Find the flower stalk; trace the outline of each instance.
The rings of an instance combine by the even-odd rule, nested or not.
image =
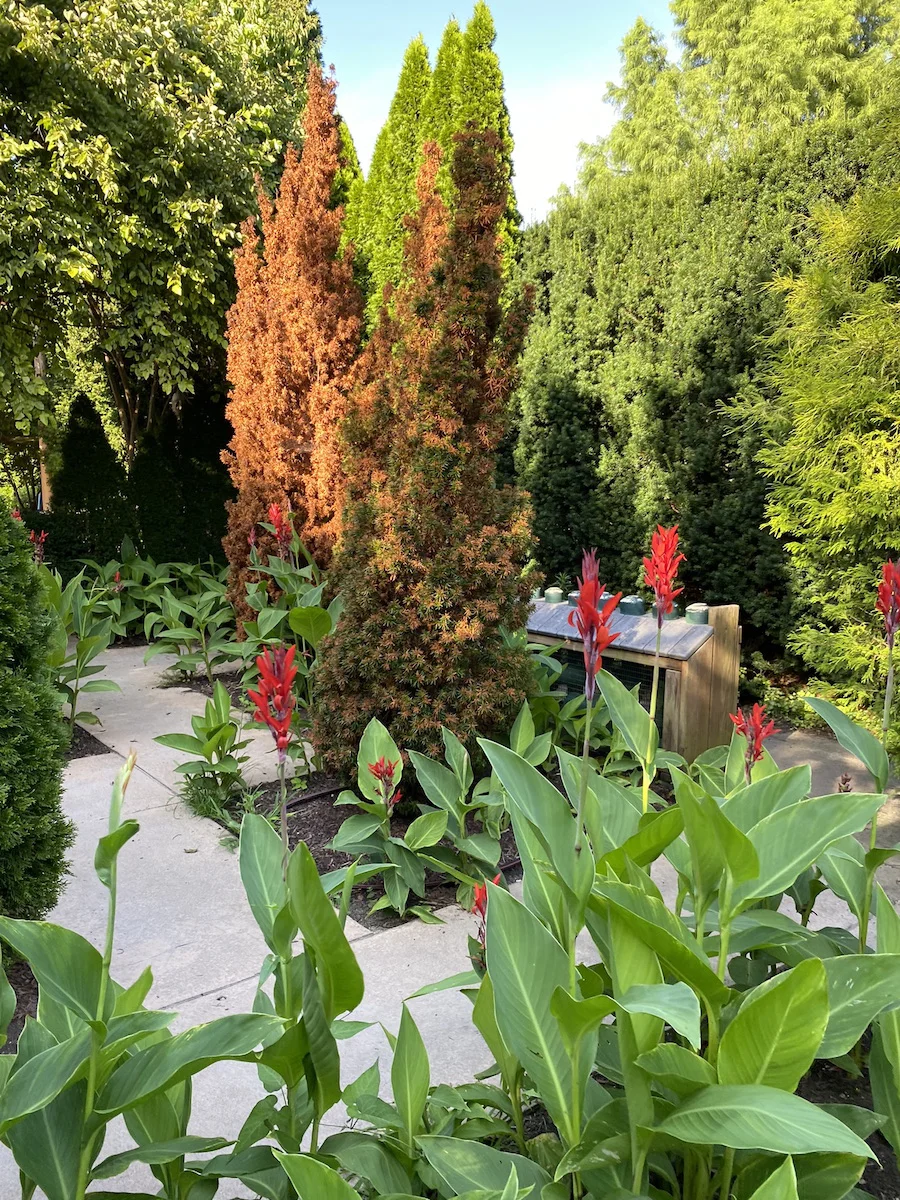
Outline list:
[[[582,640],[585,671],[586,714],[577,812],[576,853],[580,853],[583,840],[583,817],[590,767],[590,744],[597,675],[602,667],[602,653],[620,634],[609,631],[608,623],[621,597],[621,592],[611,597],[600,607],[605,588],[599,582],[599,567],[596,550],[583,551],[582,575],[579,579],[579,593],[577,606],[569,616],[569,624],[575,627]]]
[[[656,719],[659,688],[662,627],[666,617],[673,611],[675,597],[682,593],[683,587],[675,587],[678,570],[685,557],[679,550],[678,524],[668,528],[659,525],[651,538],[651,556],[643,558],[645,585],[653,591],[656,606],[657,628],[650,705],[650,725],[642,775],[642,812],[648,812],[653,748],[653,724]]]

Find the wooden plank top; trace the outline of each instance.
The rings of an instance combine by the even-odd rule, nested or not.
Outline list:
[[[609,621],[610,631],[621,635],[610,648],[611,654],[618,650],[645,654],[651,659],[654,653],[657,629],[656,618],[651,614],[630,617],[616,610]],[[692,625],[682,618],[663,623],[660,655],[667,658],[685,661],[691,658],[714,634],[712,625]],[[529,633],[579,641],[577,631],[567,620],[574,610],[565,602],[552,605],[540,599],[534,603],[526,626]]]

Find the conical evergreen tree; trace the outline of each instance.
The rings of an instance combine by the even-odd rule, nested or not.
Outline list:
[[[505,102],[503,76],[498,57],[493,48],[497,32],[490,10],[484,0],[477,0],[473,13],[462,37],[454,85],[453,117],[457,129],[462,130],[471,125],[480,130],[493,131],[500,139],[500,167],[508,192],[506,209],[500,230],[504,243],[514,239],[521,223],[512,186],[512,157],[513,145],[508,110]]]
[[[454,18],[446,25],[437,56],[429,90],[423,105],[421,133],[423,143],[435,142],[441,149],[441,162],[438,172],[438,189],[445,203],[452,203],[450,173],[454,134],[460,127],[457,110],[456,76],[459,70],[463,38],[460,26]]]
[[[500,302],[502,283],[497,232],[506,207],[506,182],[499,137],[490,131],[456,134],[453,180],[457,203],[451,221],[436,188],[439,148],[429,144],[419,176],[420,205],[404,249],[407,277],[390,309],[382,308],[378,326],[359,363],[359,381],[347,427],[349,495],[343,540],[334,561],[333,582],[345,598],[345,612],[334,634],[324,643],[317,666],[317,707],[313,738],[330,768],[345,769],[355,760],[356,744],[371,716],[386,722],[400,746],[433,752],[440,747],[443,724],[474,748],[476,734],[507,729],[529,687],[525,654],[504,642],[500,628],[519,628],[526,620],[531,581],[522,568],[532,549],[523,494],[496,484],[496,462],[525,325],[521,302],[503,313]]]
[[[336,430],[343,416],[345,379],[358,349],[362,304],[348,259],[340,253],[344,209],[334,203],[336,181],[343,166],[339,120],[335,112],[335,85],[316,64],[310,70],[302,157],[289,146],[277,205],[260,196],[262,240],[252,221],[247,224],[237,262],[238,296],[228,318],[228,371],[233,393],[226,412],[235,432],[224,458],[239,495],[229,511],[229,526],[224,544],[231,568],[230,588],[233,601],[242,615],[249,558],[248,537],[273,503],[292,508],[298,533],[318,559],[326,562],[337,537],[343,501],[343,480]]]
[[[384,286],[389,283],[396,287],[401,278],[405,237],[404,216],[415,208],[417,155],[422,141],[422,112],[431,82],[431,70],[424,41],[420,35],[410,43],[406,51],[397,87],[386,122],[377,139],[365,188],[356,188],[352,195],[347,234],[368,271],[369,290],[366,314],[369,327],[374,327],[382,303]]]

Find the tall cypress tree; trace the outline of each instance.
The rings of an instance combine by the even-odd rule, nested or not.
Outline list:
[[[343,165],[339,121],[335,109],[335,85],[316,64],[310,69],[302,157],[289,146],[277,204],[260,195],[262,240],[253,222],[248,222],[237,261],[238,295],[228,319],[228,370],[233,392],[226,412],[235,432],[224,457],[239,495],[229,511],[229,528],[224,543],[231,569],[230,592],[241,615],[249,561],[248,534],[265,519],[269,504],[289,506],[295,514],[295,526],[310,550],[325,562],[336,540],[343,503],[343,480],[336,432],[343,416],[346,376],[358,350],[362,306],[348,259],[340,254],[343,208],[334,204],[336,183]]]
[[[317,667],[317,707],[313,738],[331,768],[347,769],[354,760],[356,744],[371,716],[384,720],[401,746],[434,752],[440,745],[443,724],[473,747],[476,734],[504,728],[512,720],[529,684],[523,651],[505,644],[500,627],[520,628],[527,614],[530,581],[522,569],[532,547],[522,493],[496,485],[496,455],[506,426],[506,406],[525,327],[521,303],[504,314],[500,302],[502,282],[497,232],[508,201],[501,146],[496,133],[471,131],[457,135],[452,175],[458,205],[448,226],[448,212],[436,190],[438,148],[430,144],[419,177],[420,206],[404,250],[408,281],[399,288],[392,310],[385,309],[360,362],[360,379],[348,422],[350,496],[343,538],[335,559],[333,579],[345,598],[345,612],[334,634],[324,644]]]
[[[423,106],[421,132],[423,143],[434,142],[440,147],[442,154],[438,174],[438,189],[445,203],[452,203],[452,189],[450,170],[454,134],[460,127],[458,112],[456,82],[462,51],[463,36],[459,25],[454,18],[446,25],[436,59],[429,89]]]
[[[512,186],[512,159],[513,145],[508,110],[505,102],[503,74],[494,46],[496,31],[492,15],[484,0],[477,0],[470,20],[462,37],[457,70],[455,74],[453,116],[457,129],[463,130],[469,125],[496,133],[500,140],[500,168],[507,190],[507,204],[500,231],[505,243],[515,237],[521,223]]]
[[[431,82],[431,72],[426,45],[420,34],[407,47],[397,87],[386,122],[376,142],[366,184],[352,191],[346,238],[352,241],[368,275],[367,325],[373,328],[383,299],[385,284],[397,285],[401,279],[405,236],[404,217],[415,208],[417,155],[422,141],[422,113]]]

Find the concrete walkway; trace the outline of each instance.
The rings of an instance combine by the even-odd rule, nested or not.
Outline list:
[[[144,666],[142,649],[128,647],[107,653],[108,673],[124,690],[87,697],[103,723],[91,731],[111,752],[72,761],[66,772],[65,809],[78,826],[68,886],[50,919],[76,930],[100,946],[105,931],[107,894],[93,872],[95,843],[105,827],[111,784],[127,753],[135,749],[139,760],[126,797],[126,813],[140,821],[140,833],[122,850],[113,975],[126,986],[149,964],[155,976],[148,1004],[178,1012],[175,1031],[231,1013],[250,1011],[258,973],[266,948],[244,898],[236,856],[221,846],[222,830],[212,822],[195,816],[178,800],[175,767],[185,757],[152,741],[157,734],[190,731],[190,716],[202,712],[206,698],[185,688],[157,686],[164,667],[159,658]],[[468,968],[467,935],[474,930],[473,917],[454,906],[441,912],[445,925],[433,926],[415,922],[374,935],[350,920],[346,929],[364,972],[367,994],[352,1018],[398,1028],[403,1000],[417,989]],[[415,999],[410,1006],[429,1050],[433,1082],[466,1082],[492,1059],[470,1020],[470,1003],[457,992]],[[219,1064],[195,1077],[192,1134],[234,1137],[261,1092],[255,1069],[248,1064]],[[802,731],[774,738],[770,745],[780,766],[814,762],[814,791],[830,793],[838,776],[847,770],[862,791],[866,772],[830,738]],[[347,1084],[379,1057],[382,1061],[382,1096],[389,1097],[389,1051],[378,1025],[341,1044],[343,1081]],[[267,731],[253,734],[251,775],[256,782],[275,777],[275,761]],[[109,1184],[126,1193],[157,1190],[148,1169],[138,1166]],[[18,1176],[9,1152],[0,1146],[0,1198],[18,1196]],[[111,1154],[131,1144],[122,1126],[112,1126],[104,1151]],[[900,895],[900,871],[887,864],[882,879],[894,898]],[[661,869],[656,882],[674,898],[674,873]],[[819,914],[826,925],[840,919],[837,909]],[[328,1125],[341,1126],[342,1108],[329,1113]],[[222,1196],[240,1196],[240,1188],[223,1184]]]

